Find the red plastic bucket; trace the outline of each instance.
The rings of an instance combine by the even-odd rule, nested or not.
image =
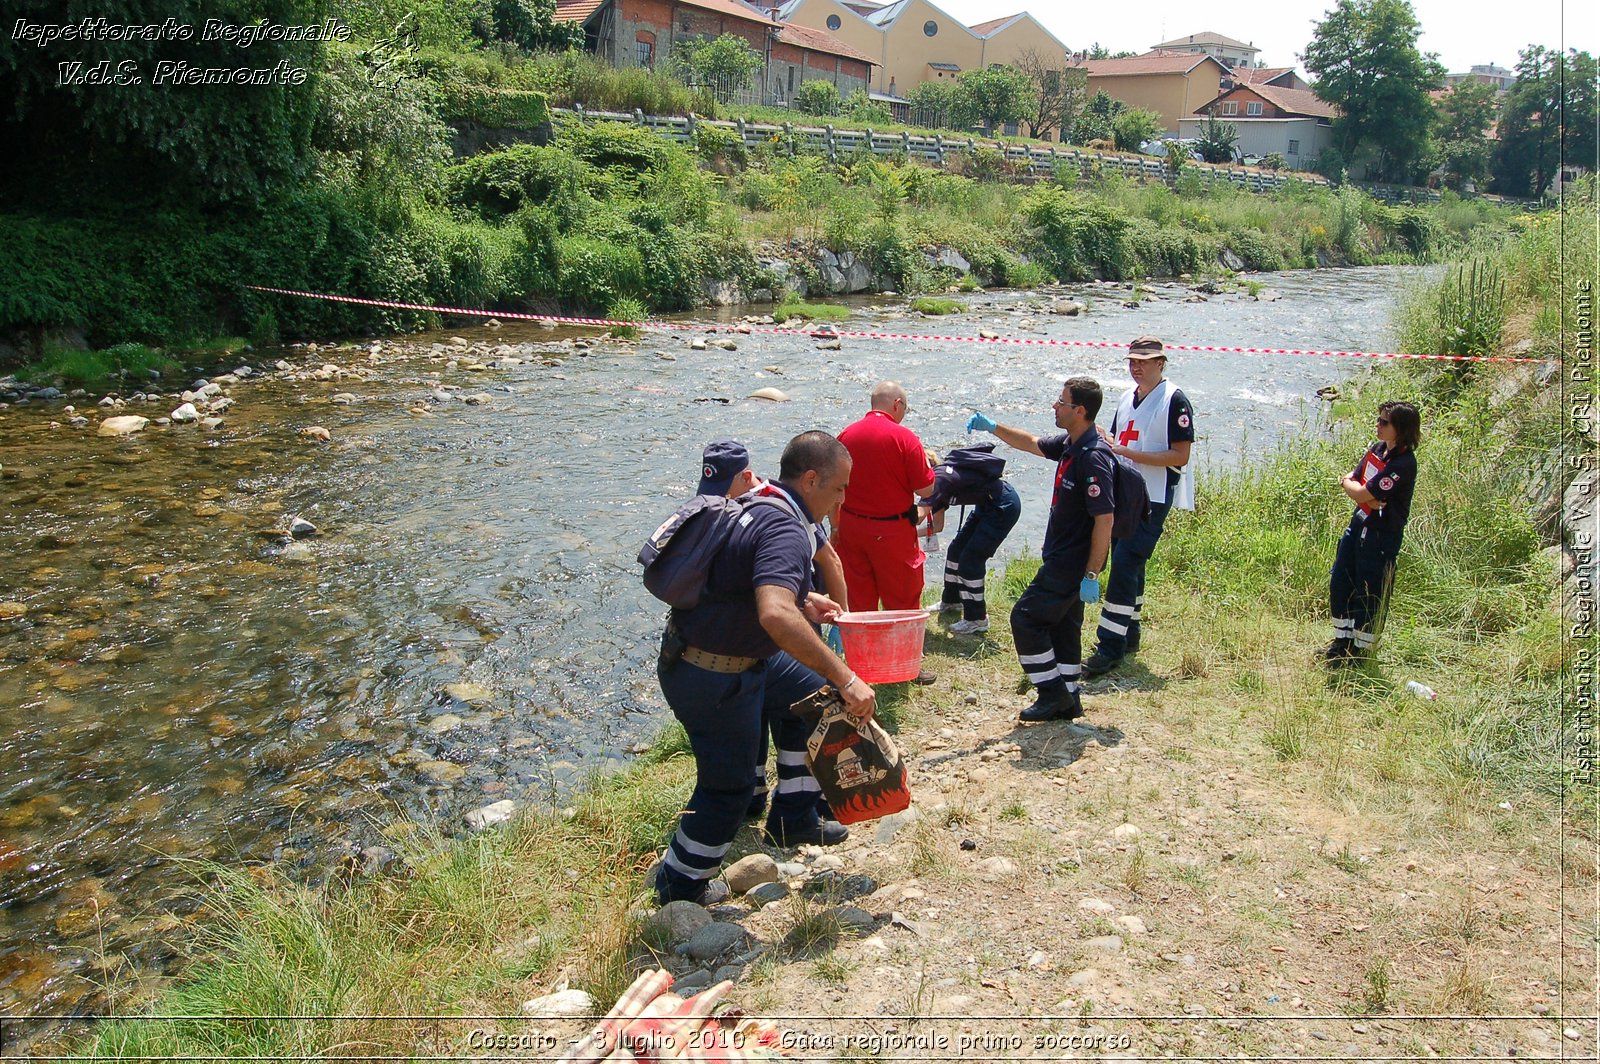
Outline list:
[[[832,621],[839,629],[847,663],[860,679],[869,684],[905,682],[915,679],[920,673],[928,610],[910,610],[842,613]]]

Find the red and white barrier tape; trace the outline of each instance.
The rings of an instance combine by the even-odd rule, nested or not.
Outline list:
[[[812,327],[797,329],[744,325],[724,326],[695,323],[644,322],[534,314],[510,311],[490,311],[371,299],[251,285],[243,286],[252,291],[366,306],[488,318],[548,322],[556,324],[601,327],[626,327],[672,331],[695,330],[839,338],[892,340],[1123,349],[1125,342],[959,335],[940,335],[832,330],[819,331]],[[1439,361],[1547,364],[1553,360],[1506,356],[1469,356],[1442,354],[1265,348],[1257,347],[1168,343],[1166,349],[1198,352],[1336,357],[1355,357]]]

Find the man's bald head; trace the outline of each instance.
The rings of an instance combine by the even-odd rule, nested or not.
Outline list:
[[[897,382],[886,380],[878,383],[871,392],[871,409],[889,414],[898,423],[909,409],[906,392]]]

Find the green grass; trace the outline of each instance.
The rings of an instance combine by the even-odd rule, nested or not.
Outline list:
[[[62,346],[49,346],[41,358],[18,371],[18,379],[32,383],[47,384],[59,380],[65,385],[92,388],[113,385],[125,374],[141,381],[147,378],[149,369],[165,373],[181,368],[180,361],[162,352],[139,344],[128,343],[101,350],[76,349]]]
[[[965,308],[960,302],[950,299],[923,296],[912,299],[909,307],[914,311],[933,316],[963,313]]]
[[[642,301],[629,297],[623,297],[613,302],[607,312],[607,317],[613,320],[632,322],[642,322],[648,318],[648,309]],[[626,325],[610,326],[609,335],[614,337],[628,339],[638,339],[641,330],[636,326]]]
[[[313,891],[269,871],[206,867],[208,919],[184,981],[152,1003],[152,1012],[176,1018],[156,1021],[129,1014],[104,1022],[80,1051],[88,1059],[251,1056],[270,1059],[323,1055],[355,1044],[372,1054],[406,1056],[436,1038],[434,1021],[369,1018],[514,1012],[522,999],[564,970],[573,986],[609,1003],[625,988],[638,933],[630,914],[642,889],[641,876],[688,792],[681,729],[675,729],[626,773],[597,780],[570,817],[527,815],[505,829],[449,842],[422,828],[394,844],[406,864],[406,874],[345,881]],[[580,873],[582,889],[574,889],[568,870]],[[286,1017],[239,1022],[241,1016]]]
[[[787,302],[777,307],[773,313],[773,318],[776,323],[783,324],[792,319],[801,319],[819,321],[839,321],[847,319],[851,312],[849,307],[832,304],[816,304],[800,302]]]

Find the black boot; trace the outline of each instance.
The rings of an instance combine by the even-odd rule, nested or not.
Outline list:
[[[1335,638],[1326,648],[1323,655],[1325,664],[1330,667],[1337,667],[1350,663],[1356,655],[1353,640],[1344,638]]]
[[[1067,690],[1063,684],[1038,688],[1038,696],[1035,702],[1020,713],[1019,718],[1022,722],[1035,723],[1057,720],[1071,720],[1083,716],[1080,692]]]

